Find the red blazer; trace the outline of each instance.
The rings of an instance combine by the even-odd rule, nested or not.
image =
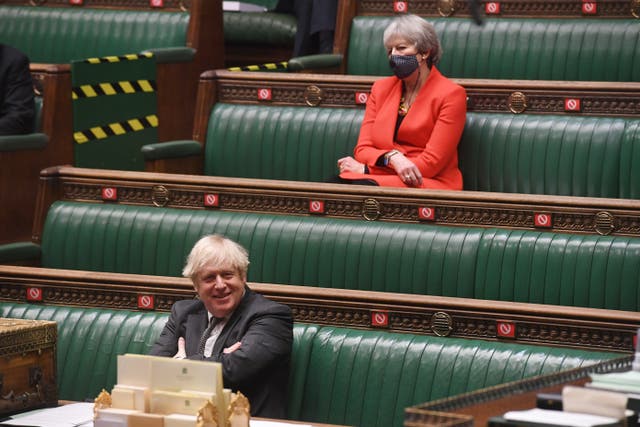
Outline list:
[[[422,188],[462,190],[462,175],[458,167],[457,146],[464,128],[466,116],[466,90],[444,76],[433,66],[429,75],[399,129],[396,142],[393,140],[394,132],[402,90],[402,81],[394,76],[378,80],[373,84],[354,154],[355,159],[369,167],[370,174],[343,173],[339,176],[346,179],[372,179],[382,186],[407,187],[392,168],[375,166],[380,156],[393,149],[399,150],[419,168],[423,177]]]

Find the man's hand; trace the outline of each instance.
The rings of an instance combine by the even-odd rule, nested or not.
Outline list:
[[[187,355],[186,356],[185,343],[185,339],[181,336],[178,340],[178,351],[173,357],[173,358],[180,359],[185,359]]]
[[[237,350],[241,346],[241,342],[239,341],[232,345],[222,350],[224,354],[229,354]]]

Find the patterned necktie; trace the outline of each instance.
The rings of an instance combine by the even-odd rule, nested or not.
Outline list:
[[[205,347],[207,341],[210,336],[213,329],[217,323],[218,319],[217,318],[212,316],[207,327],[203,333],[200,340],[198,348],[198,353],[204,355],[204,351]]]

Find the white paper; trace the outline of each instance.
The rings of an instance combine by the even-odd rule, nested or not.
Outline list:
[[[31,411],[16,415],[9,420],[3,421],[4,425],[23,425],[47,427],[75,427],[88,425],[93,426],[93,414],[94,402],[87,403],[77,403],[65,405],[57,407]]]
[[[612,424],[620,421],[615,418],[579,413],[555,410],[551,410],[536,408],[533,409],[520,411],[510,411],[504,414],[503,418],[510,421],[541,422],[552,425],[578,427],[588,427],[606,424]]]
[[[267,8],[259,5],[246,2],[238,1],[228,1],[224,0],[223,3],[223,10],[226,11],[252,12],[266,12]]]

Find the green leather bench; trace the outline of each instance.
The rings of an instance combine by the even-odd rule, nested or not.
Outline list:
[[[237,241],[247,248],[252,258],[248,279],[253,282],[406,293],[636,311],[640,311],[640,239],[632,237],[585,235],[489,228],[450,227],[417,223],[372,222],[347,219],[209,210],[159,208],[142,206],[58,201],[47,212],[40,246],[31,243],[0,246],[0,259],[6,263],[15,262],[26,254],[41,255],[41,267],[169,276],[179,276],[186,256],[194,243],[204,234],[219,233]]]
[[[189,22],[189,12],[176,12],[80,8],[13,6],[0,6],[0,39],[5,43],[16,47],[29,55],[31,62],[38,63],[69,63],[71,60],[142,52],[148,49],[182,48],[187,51],[187,30]]]
[[[463,174],[464,190],[617,198],[640,198],[640,120],[635,118],[570,116],[529,114],[469,113],[459,147],[459,164]],[[323,182],[337,174],[336,159],[353,153],[364,112],[360,109],[340,108],[250,105],[215,103],[210,113],[204,141],[204,175]],[[147,158],[162,154],[157,145],[142,147]]]
[[[640,36],[635,19],[596,19],[574,18],[559,19],[537,18],[485,18],[483,26],[477,26],[471,19],[459,18],[429,17],[441,41],[443,53],[439,68],[446,76],[453,78],[547,80],[590,81],[640,81]],[[344,67],[347,74],[366,75],[391,75],[386,52],[382,44],[383,32],[394,16],[356,16],[351,23]],[[317,68],[319,60],[324,60],[327,66],[335,66],[341,55],[321,58],[306,57],[289,63],[291,69],[305,68],[305,61],[313,61],[313,66]]]
[[[463,176],[464,190],[594,197],[623,198],[640,199],[640,120],[610,117],[584,117],[523,114],[519,115],[468,113],[465,129],[459,145],[459,163]]]
[[[265,8],[265,12],[237,12],[227,11],[223,12],[224,34],[227,58],[226,62],[227,66],[259,65],[265,63],[272,63],[285,61],[291,58],[297,26],[297,21],[294,15],[275,11],[278,0],[249,0],[248,2]]]
[[[222,4],[203,0],[190,0],[186,6],[189,10],[182,10],[178,1],[165,1],[165,7],[155,9],[148,0],[131,0],[117,7],[110,0],[93,0],[88,4],[72,6],[50,2],[31,2],[27,0],[14,0],[0,4],[0,40],[21,50],[30,57],[31,70],[45,74],[45,130],[57,148],[42,153],[49,160],[44,167],[59,164],[75,164],[74,151],[72,97],[71,61],[89,58],[135,54],[145,51],[154,53],[156,68],[156,86],[158,125],[158,142],[190,137],[192,127],[198,76],[205,70],[223,67]],[[126,80],[121,74],[118,79]]]
[[[405,407],[441,398],[513,381],[589,365],[620,356],[615,353],[477,340],[394,333],[378,330],[361,330],[296,323],[294,327],[294,341],[289,389],[289,418],[302,421],[373,427],[402,426]],[[65,400],[92,400],[103,388],[110,390],[116,381],[116,355],[126,353],[147,353],[164,325],[169,313],[127,311],[0,302],[0,317],[52,320],[58,322],[57,358],[59,398]]]

